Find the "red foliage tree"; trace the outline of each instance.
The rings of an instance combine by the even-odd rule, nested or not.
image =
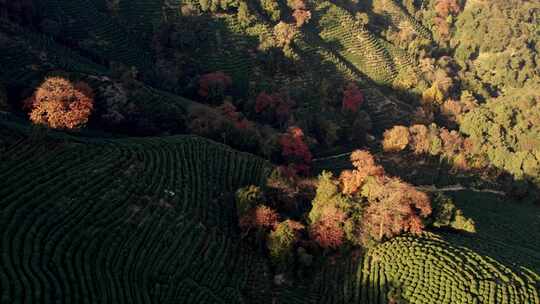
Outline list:
[[[239,225],[243,231],[248,231],[251,229],[272,229],[278,224],[279,220],[279,214],[273,209],[263,205],[260,205],[249,210],[245,215],[241,217],[239,221]]]
[[[356,113],[361,105],[364,101],[364,96],[356,84],[350,81],[346,86],[343,92],[342,108],[351,112]]]
[[[262,92],[256,97],[255,112],[258,113],[266,113],[270,115],[272,120],[277,119],[278,122],[284,122],[289,118],[293,104],[292,100],[283,96],[283,95],[278,93],[268,94],[266,92]]]
[[[287,132],[281,136],[279,142],[282,149],[282,156],[295,166],[299,173],[307,173],[312,160],[312,155],[307,145],[304,140],[304,134],[302,130],[298,127],[290,127]]]
[[[218,110],[228,119],[232,122],[237,129],[245,129],[250,128],[253,126],[252,122],[248,121],[247,119],[243,117],[242,113],[238,112],[237,109],[231,102],[227,101],[222,104],[222,105],[218,107]]]
[[[223,72],[219,71],[202,75],[199,80],[199,88],[198,93],[201,97],[210,98],[223,95],[224,91],[230,86],[232,85],[232,78]]]
[[[31,121],[37,124],[44,124],[52,128],[63,129],[77,129],[87,123],[94,106],[94,94],[92,90],[86,83],[80,82],[73,84],[70,81],[60,77],[51,77],[46,79],[29,99],[25,101],[25,107],[30,111],[29,116]]]
[[[343,222],[346,218],[344,212],[335,208],[326,208],[319,221],[311,226],[309,232],[312,239],[316,242],[323,248],[336,248],[340,247],[343,243],[345,238],[345,234],[342,225]]]

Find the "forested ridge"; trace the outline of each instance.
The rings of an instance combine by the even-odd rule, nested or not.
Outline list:
[[[528,0],[119,0],[0,0],[0,303],[484,303],[540,303],[540,96],[540,3]]]

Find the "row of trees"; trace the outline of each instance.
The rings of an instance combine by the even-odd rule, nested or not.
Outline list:
[[[396,126],[384,132],[382,145],[385,152],[391,152],[395,153],[407,150],[416,155],[429,155],[441,157],[451,162],[456,170],[465,171],[472,169],[479,169],[483,168],[487,165],[484,159],[478,154],[479,148],[473,140],[465,137],[455,130],[451,131],[445,128],[441,128],[434,124],[428,125],[417,124],[409,127],[401,126]]]
[[[492,101],[465,114],[460,121],[461,132],[439,127],[435,124],[425,125],[417,124],[409,127],[397,126],[385,131],[382,146],[385,152],[396,153],[406,151],[415,155],[430,155],[439,157],[449,162],[456,171],[462,172],[495,173],[494,177],[501,177],[502,186],[506,187],[515,195],[519,197],[528,197],[537,201],[537,189],[540,184],[540,158],[539,141],[540,131],[536,126],[540,119],[538,115],[540,98],[537,93],[520,90],[520,96],[505,97]],[[508,181],[503,173],[508,173],[513,179]]]

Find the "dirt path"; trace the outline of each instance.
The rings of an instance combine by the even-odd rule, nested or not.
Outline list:
[[[426,192],[447,192],[460,191],[467,190],[475,192],[486,193],[490,193],[505,196],[506,194],[505,192],[496,190],[488,189],[479,189],[471,187],[465,187],[459,184],[455,184],[457,185],[452,185],[439,188],[436,187],[432,185],[423,185],[415,187],[419,190]]]
[[[325,157],[315,158],[314,157],[313,162],[317,162],[327,160],[333,159],[340,158],[344,156],[348,156],[351,155],[352,152],[345,152],[347,153],[343,153],[335,155]]]

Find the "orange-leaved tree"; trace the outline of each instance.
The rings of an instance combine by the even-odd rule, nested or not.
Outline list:
[[[81,127],[87,123],[94,107],[94,94],[92,89],[84,82],[73,82],[61,77],[49,77],[40,85],[32,96],[25,101],[25,106],[29,111],[29,116],[31,121],[37,124],[43,124],[55,129],[76,129]]]
[[[355,168],[354,170],[343,170],[340,176],[340,181],[342,185],[342,192],[345,194],[353,194],[359,191],[368,177],[374,177],[379,178],[383,176],[385,172],[381,166],[377,164],[372,154],[364,150],[356,150],[351,154],[350,158]]]
[[[292,15],[296,22],[296,26],[299,28],[306,23],[308,23],[311,18],[311,13],[309,10],[301,9],[295,9]]]
[[[431,205],[428,195],[418,190],[411,185],[404,182],[397,178],[390,178],[386,177],[382,182],[372,179],[364,186],[363,193],[367,196],[369,203],[364,213],[363,222],[362,222],[365,235],[380,241],[385,237],[391,237],[399,234],[403,232],[420,233],[424,227],[421,219],[431,215]]]
[[[435,10],[440,17],[445,18],[452,14],[453,15],[458,14],[461,10],[461,8],[457,0],[438,0],[436,4],[435,5]]]
[[[354,198],[367,201],[363,211],[361,229],[364,240],[374,239],[381,240],[385,237],[391,237],[403,232],[420,233],[423,228],[422,219],[427,217],[431,212],[430,200],[428,196],[411,185],[396,178],[386,176],[382,167],[376,164],[375,159],[368,151],[357,150],[350,155],[355,169],[343,172],[340,177],[342,192]]]
[[[244,117],[243,116],[241,112],[237,111],[237,108],[231,102],[227,101],[217,108],[230,122],[234,124],[234,126],[238,129],[245,129],[253,127],[253,123],[248,120]]]

